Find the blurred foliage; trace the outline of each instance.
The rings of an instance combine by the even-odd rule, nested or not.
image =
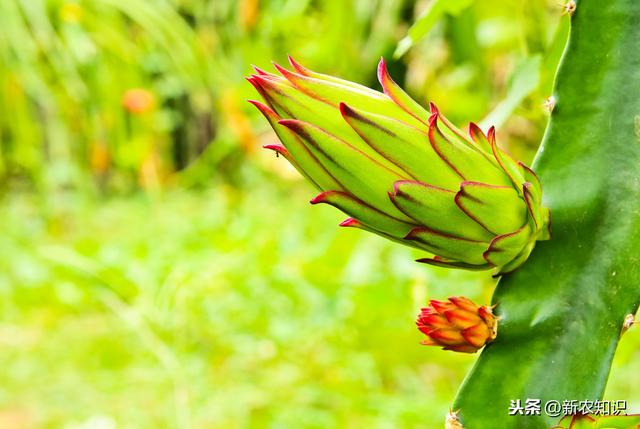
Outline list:
[[[360,231],[335,228],[341,216],[330,207],[308,208],[306,189],[287,190],[264,185],[252,193],[238,193],[226,187],[199,193],[176,191],[155,199],[140,196],[97,201],[65,197],[42,206],[38,199],[24,194],[1,208],[0,241],[0,425],[1,429],[45,428],[83,429],[198,428],[439,428],[458,387],[475,357],[418,345],[423,336],[414,327],[414,317],[428,298],[461,294],[483,303],[489,300],[493,283],[488,274],[428,268],[414,262],[417,252]],[[639,410],[637,362],[640,358],[640,329],[633,328],[623,337],[606,397],[629,400],[630,409]]]
[[[541,103],[550,90],[550,78],[541,76],[544,70],[551,77],[561,51],[564,31],[558,31],[559,9],[553,0],[521,3],[514,0],[503,0],[489,3],[464,1],[453,7],[406,0],[378,1],[243,0],[239,1],[181,0],[6,0],[0,3],[0,183],[5,188],[19,185],[45,192],[61,188],[128,192],[137,188],[155,189],[176,183],[205,184],[217,176],[234,181],[238,166],[255,153],[263,127],[253,128],[258,116],[243,102],[252,92],[242,77],[250,72],[250,62],[263,66],[273,59],[282,61],[288,52],[313,68],[377,87],[374,67],[380,55],[390,58],[414,17],[424,10],[438,11],[421,30],[419,42],[401,59],[390,65],[394,76],[420,101],[435,100],[449,116],[460,121],[479,120],[496,107],[489,119],[498,126],[510,118],[503,128],[502,142],[523,158],[530,158],[546,118]]]
[[[64,187],[87,188],[87,178],[93,177],[98,186],[126,190],[139,184],[150,189],[171,181],[173,174],[202,159],[205,180],[229,163],[258,147],[244,101],[250,91],[242,76],[249,71],[248,60],[263,64],[274,58],[282,58],[287,50],[309,57],[322,59],[316,65],[336,71],[353,69],[353,64],[372,64],[393,41],[393,30],[398,24],[402,1],[318,2],[293,0],[189,1],[147,0],[6,0],[0,3],[0,114],[0,174],[3,184],[17,177],[42,190]],[[141,109],[131,108],[129,93],[157,101]],[[341,56],[333,55],[336,44],[341,44]]]
[[[471,2],[453,15],[443,12],[400,58],[391,60],[398,43],[429,6],[429,1],[391,0],[1,0],[0,7],[0,303],[0,428],[139,428],[439,428],[457,387],[474,358],[419,346],[413,318],[427,298],[461,294],[486,302],[493,284],[487,273],[450,272],[414,264],[412,251],[357,231],[337,230],[338,214],[327,207],[310,209],[306,203],[312,192],[284,163],[258,147],[275,139],[264,120],[243,100],[256,96],[243,77],[251,72],[251,63],[264,67],[291,54],[307,66],[376,87],[375,66],[380,56],[387,57],[393,77],[423,104],[432,99],[460,126],[469,120],[499,122],[499,142],[524,162],[532,158],[546,122],[545,102],[568,29],[556,0]],[[613,399],[633,399],[639,334],[632,330],[623,341],[610,390]]]
[[[451,293],[449,282],[456,282],[456,291],[486,300],[485,279],[465,272],[451,273],[426,269],[412,261],[412,251],[354,231],[337,230],[338,214],[328,208],[306,211],[306,192],[266,189],[249,196],[223,188],[203,194],[175,193],[154,201],[142,198],[112,200],[97,213],[91,203],[68,199],[53,207],[48,222],[36,216],[34,202],[23,198],[1,212],[2,217],[20,229],[2,227],[1,253],[12,257],[0,259],[0,346],[0,424],[11,413],[29,423],[25,427],[85,427],[80,424],[99,418],[118,428],[220,428],[435,427],[473,358],[421,346],[413,318],[427,296]],[[256,201],[278,201],[296,210],[285,216],[280,205],[265,205],[257,212]]]

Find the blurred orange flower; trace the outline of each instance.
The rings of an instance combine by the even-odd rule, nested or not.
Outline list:
[[[152,110],[156,104],[155,96],[148,90],[141,88],[132,88],[125,92],[122,98],[122,105],[127,111],[133,114],[143,114]]]

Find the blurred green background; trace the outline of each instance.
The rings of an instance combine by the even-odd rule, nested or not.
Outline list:
[[[427,299],[462,294],[486,303],[494,283],[488,273],[455,272],[416,264],[416,252],[359,231],[337,229],[341,216],[332,208],[307,205],[314,192],[282,159],[259,147],[276,139],[264,120],[244,100],[257,97],[245,79],[253,63],[269,69],[271,59],[284,63],[288,53],[310,68],[376,87],[375,67],[380,55],[388,59],[392,76],[423,104],[431,99],[460,126],[471,120],[497,125],[500,144],[525,163],[532,159],[548,118],[544,105],[566,37],[568,24],[556,0],[437,1],[373,0],[0,0],[0,415],[0,428],[114,429],[119,428],[438,428],[474,357],[421,346],[413,318]],[[631,330],[623,339],[606,397],[638,404],[640,329]]]

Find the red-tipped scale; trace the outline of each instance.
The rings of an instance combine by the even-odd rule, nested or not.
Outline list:
[[[361,227],[362,225],[358,220],[351,218],[347,218],[339,224],[339,226],[344,227]]]
[[[287,150],[283,145],[277,144],[268,144],[263,146],[263,148],[271,150],[275,152],[280,155],[287,157],[289,154]]]
[[[350,217],[340,225],[361,228],[398,242],[425,250],[431,255],[418,260],[436,266],[469,269],[496,269],[497,274],[512,271],[525,261],[538,240],[549,239],[549,211],[542,206],[542,188],[539,180],[531,169],[515,161],[497,146],[493,126],[485,133],[475,124],[469,124],[468,133],[464,133],[444,117],[435,104],[430,103],[428,112],[401,89],[392,79],[383,60],[378,65],[378,76],[383,92],[376,91],[358,84],[309,70],[289,56],[290,70],[274,63],[278,75],[259,69],[248,80],[264,99],[265,104],[251,100],[273,127],[282,143],[267,147],[285,156],[321,193],[311,202],[333,205]]]

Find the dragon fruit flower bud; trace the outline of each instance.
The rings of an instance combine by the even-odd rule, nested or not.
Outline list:
[[[420,343],[425,345],[440,346],[444,349],[467,353],[474,353],[496,338],[497,332],[497,320],[492,311],[491,307],[477,305],[467,298],[463,297],[452,297],[445,301],[430,300],[429,306],[422,308],[416,322],[418,329],[428,337]]]
[[[379,92],[351,82],[311,71],[290,59],[292,70],[275,65],[280,74],[272,74],[260,69],[248,79],[262,97],[264,102],[251,101],[263,114],[275,131],[282,144],[267,146],[283,156],[321,192],[310,202],[333,205],[351,217],[341,225],[365,229],[390,239],[428,252],[428,256],[418,261],[438,266],[478,270],[496,268],[497,274],[513,271],[527,259],[537,240],[549,239],[549,210],[542,206],[542,192],[540,180],[530,168],[512,159],[497,146],[493,127],[486,134],[473,122],[466,133],[457,128],[431,103],[429,112],[408,96],[390,77],[383,60],[379,63],[378,76],[384,92]]]

